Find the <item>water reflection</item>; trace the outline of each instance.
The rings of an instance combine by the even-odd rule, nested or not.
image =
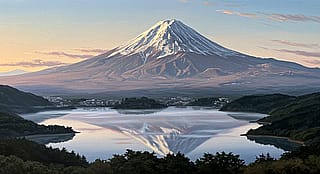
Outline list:
[[[57,143],[66,142],[73,139],[75,137],[75,133],[68,133],[64,134],[57,134],[41,135],[36,135],[26,136],[25,138],[27,139],[38,143],[41,144]]]
[[[21,116],[26,119],[29,120],[34,121],[32,122],[40,123],[46,120],[54,118],[58,118],[68,114],[70,113],[70,110],[66,111],[48,111],[36,113],[26,114],[22,114]]]
[[[238,120],[244,120],[252,122],[264,117],[268,115],[265,114],[253,113],[248,114],[250,113],[228,113],[228,117],[229,116]]]
[[[291,141],[287,138],[274,137],[270,136],[249,136],[251,135],[247,136],[248,139],[257,143],[261,144],[270,145],[274,145],[274,146],[282,149],[286,151],[292,151],[303,145],[302,143]]]
[[[186,154],[190,152],[207,140],[213,136],[226,130],[247,124],[248,122],[235,119],[227,116],[224,112],[220,112],[215,110],[200,110],[171,108],[160,112],[155,112],[148,114],[141,115],[132,113],[129,115],[118,114],[113,112],[105,113],[88,113],[84,115],[78,114],[70,114],[64,117],[66,119],[76,120],[124,134],[137,140],[157,153],[163,155],[170,153],[174,153],[181,152]]]
[[[99,158],[107,159],[116,153],[123,153],[127,148],[135,150],[144,150],[153,151],[160,155],[164,155],[168,153],[182,152],[192,159],[196,159],[206,152],[214,153],[222,150],[239,154],[247,161],[252,161],[259,154],[268,152],[276,157],[283,153],[283,150],[267,145],[261,145],[240,136],[240,134],[246,133],[247,130],[258,127],[258,124],[248,122],[261,117],[265,115],[257,114],[230,113],[209,109],[199,108],[195,109],[191,107],[183,108],[176,108],[172,107],[159,111],[150,113],[143,111],[138,113],[132,112],[119,112],[112,109],[85,111],[80,109],[72,111],[68,114],[58,118],[49,119],[41,123],[44,124],[55,124],[69,126],[82,133],[77,134],[72,140],[61,143],[50,143],[49,146],[58,147],[63,147],[84,154],[90,161]]]
[[[139,115],[143,115],[156,113],[161,111],[163,109],[158,109],[142,110],[134,110],[120,109],[116,109],[116,110],[119,114],[128,115],[133,115],[131,114]]]

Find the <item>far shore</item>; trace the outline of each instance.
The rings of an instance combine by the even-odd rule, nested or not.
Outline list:
[[[79,133],[77,132],[73,132],[75,133],[70,133],[52,134],[42,134],[30,135],[19,137],[20,138],[24,138],[28,140],[34,141],[41,144],[55,143],[62,142],[70,140],[74,137],[76,133]]]
[[[270,135],[253,135],[243,134],[242,136],[252,137],[255,138],[255,137],[260,138],[272,138],[281,139],[285,139],[289,141],[290,142],[299,144],[303,146],[305,146],[305,142],[297,140],[290,139],[289,137],[285,137]]]
[[[41,134],[29,135],[21,137],[22,138],[27,138],[25,139],[32,138],[39,138],[54,137],[60,136],[75,135],[77,133],[78,133],[80,132],[76,132],[74,133],[67,133],[53,134]]]

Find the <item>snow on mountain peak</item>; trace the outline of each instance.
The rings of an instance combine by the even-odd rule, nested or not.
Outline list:
[[[216,54],[220,56],[225,56],[229,55],[240,54],[240,53],[230,50],[219,45],[211,41],[199,33],[183,23],[178,20],[174,19],[164,20],[160,21],[153,26],[152,27],[124,45],[116,48],[114,52],[107,57],[111,57],[119,54],[122,55],[131,55],[138,54],[145,59],[151,56],[158,58],[162,58],[170,55],[174,55],[181,52],[186,53],[193,53],[201,55],[212,55]]]

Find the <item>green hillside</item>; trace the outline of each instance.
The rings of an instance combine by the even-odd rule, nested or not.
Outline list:
[[[49,107],[53,107],[51,103],[45,99],[39,96],[30,93],[26,93],[18,90],[9,86],[0,85],[0,138],[9,138],[20,137],[29,135],[46,134],[74,133],[73,129],[68,127],[68,128],[61,126],[55,126],[57,125],[49,126],[39,125],[31,121],[23,119],[23,118],[16,114],[17,113],[35,112],[41,109]]]
[[[0,139],[3,138],[9,138],[25,136],[29,135],[44,134],[53,134],[70,133],[74,133],[74,132],[71,127],[66,127],[54,125],[45,126],[43,125],[39,125],[31,121],[23,119],[23,118],[17,115],[13,114],[4,113],[0,113]]]
[[[280,94],[270,94],[266,95],[257,95],[245,96],[235,100],[221,108],[221,111],[225,111],[244,112],[251,112],[264,113],[266,114],[270,112],[275,108],[284,106],[293,101],[297,98],[296,97]]]
[[[248,131],[248,134],[268,135],[272,135],[289,137],[293,139],[298,140],[310,142],[319,141],[320,139],[320,92],[312,94],[301,96],[287,105],[283,107],[279,107],[271,112],[269,117],[264,118],[258,121],[266,122],[270,122],[270,125],[265,125],[255,130]]]
[[[52,107],[52,104],[47,100],[39,96],[30,93],[26,93],[14,88],[10,87],[11,86],[0,85],[0,111],[4,112],[19,113],[24,113],[37,111],[39,109],[47,107]]]

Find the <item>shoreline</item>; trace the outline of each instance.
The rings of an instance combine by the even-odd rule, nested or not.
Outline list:
[[[280,139],[284,139],[288,141],[289,142],[300,144],[300,145],[305,146],[305,142],[297,140],[294,140],[288,137],[284,137],[272,135],[252,135],[244,134],[240,136],[254,137],[253,138],[255,137],[260,138],[271,138]]]
[[[40,144],[44,144],[55,143],[64,142],[73,139],[73,138],[76,134],[76,132],[72,133],[68,133],[52,134],[42,134],[30,135],[19,137],[17,138],[24,138],[28,140],[36,142]]]
[[[60,136],[75,135],[76,133],[80,133],[79,132],[75,132],[73,133],[65,133],[51,134],[40,134],[30,135],[19,137],[20,138],[27,138],[25,139],[32,138],[43,138],[47,137]]]

